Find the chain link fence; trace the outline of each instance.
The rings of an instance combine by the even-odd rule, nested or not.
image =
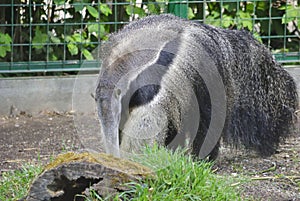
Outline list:
[[[240,1],[232,0],[220,1],[216,0],[212,1],[154,0],[123,0],[119,1],[113,0],[8,0],[1,0],[0,5],[0,75],[12,75],[20,73],[76,72],[81,71],[98,71],[100,63],[94,53],[101,42],[107,39],[108,34],[118,30],[130,21],[153,14],[172,13],[183,18],[229,29],[246,29],[253,33],[255,37],[271,49],[277,60],[285,65],[300,65],[300,12],[299,1],[292,0],[264,1],[253,0],[247,1]]]

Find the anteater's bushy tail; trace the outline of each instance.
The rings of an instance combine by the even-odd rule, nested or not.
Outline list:
[[[296,85],[292,77],[283,69],[281,65],[276,62],[268,49],[258,42],[249,34],[240,30],[238,33],[239,37],[244,38],[248,45],[246,46],[241,43],[234,47],[240,50],[240,54],[237,52],[237,65],[232,68],[236,68],[233,74],[234,87],[234,102],[232,110],[229,115],[228,129],[223,136],[224,141],[230,144],[237,145],[242,144],[247,148],[251,148],[255,150],[262,156],[268,156],[274,153],[278,147],[280,141],[289,135],[292,131],[294,120],[294,114],[298,106],[298,101]],[[242,48],[238,45],[243,45]],[[247,57],[244,56],[246,53]]]

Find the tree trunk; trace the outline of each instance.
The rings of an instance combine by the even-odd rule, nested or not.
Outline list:
[[[113,198],[118,192],[123,192],[131,189],[123,184],[133,181],[138,181],[149,176],[154,176],[151,170],[141,165],[127,160],[116,158],[110,155],[99,153],[95,154],[89,153],[67,153],[62,155],[61,155],[53,162],[46,166],[42,174],[32,183],[27,196],[22,200],[31,201],[42,201],[50,200],[52,201],[83,200],[89,196],[91,190],[95,191],[103,198],[109,197]]]

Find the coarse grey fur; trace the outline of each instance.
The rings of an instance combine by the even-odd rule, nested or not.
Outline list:
[[[297,106],[297,97],[295,83],[289,74],[276,62],[267,48],[256,40],[247,31],[227,30],[193,22],[181,19],[172,15],[165,15],[150,16],[131,23],[117,33],[111,35],[102,48],[102,64],[96,90],[96,99],[102,132],[106,139],[107,152],[117,155],[126,155],[130,152],[138,152],[143,145],[156,143],[169,146],[178,135],[182,136],[181,145],[189,132],[197,133],[189,145],[193,154],[198,155],[212,121],[212,112],[218,112],[217,117],[225,115],[225,122],[220,124],[223,141],[229,144],[237,146],[241,144],[248,148],[252,148],[262,155],[267,156],[274,153],[281,139],[289,135],[293,119],[293,114]],[[214,158],[217,154],[219,143],[218,138],[212,147],[210,155]],[[216,85],[214,90],[207,84],[209,79],[216,80]],[[225,101],[225,106],[222,105],[222,94],[214,91],[224,91]],[[197,125],[189,125],[190,119],[197,121]],[[222,85],[217,84],[219,75]],[[217,70],[218,75],[214,74],[214,66]],[[199,117],[192,112],[199,111]],[[216,98],[220,99],[220,103],[215,103]],[[204,77],[202,72],[209,72]],[[215,104],[218,109],[214,110]]]

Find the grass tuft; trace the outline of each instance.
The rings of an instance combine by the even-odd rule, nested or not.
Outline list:
[[[3,172],[1,177],[0,184],[0,200],[11,201],[23,198],[26,195],[30,185],[33,180],[36,176],[42,172],[42,165],[24,164],[21,169],[10,172]]]
[[[157,175],[156,179],[149,179],[141,183],[131,183],[132,189],[129,193],[123,193],[118,196],[118,199],[125,200],[163,200],[213,200],[217,201],[232,200],[241,200],[237,188],[232,186],[232,184],[237,182],[237,179],[219,176],[213,173],[212,168],[213,163],[204,161],[195,161],[192,156],[186,155],[184,150],[177,149],[177,150],[173,152],[164,148],[159,148],[155,146],[152,148],[147,148],[144,155],[133,158],[133,160],[151,168],[155,170]],[[128,197],[129,194],[134,195],[129,198]]]

